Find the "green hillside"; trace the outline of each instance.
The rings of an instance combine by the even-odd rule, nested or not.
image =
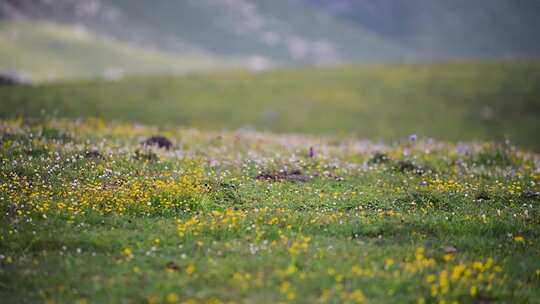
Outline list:
[[[292,1],[242,0],[216,1],[212,0],[182,1],[110,0],[89,1],[83,0],[60,1],[56,0],[16,0],[0,5],[0,19],[8,20],[25,16],[30,19],[48,20],[66,24],[83,24],[94,31],[116,37],[122,41],[143,42],[171,52],[182,52],[196,50],[204,50],[226,57],[250,57],[256,55],[285,63],[304,64],[331,64],[337,62],[360,61],[419,61],[432,59],[465,58],[535,58],[540,54],[540,40],[537,33],[540,5],[537,0],[483,0],[471,1],[419,0],[401,1],[389,0],[367,1],[335,0],[302,0]]]
[[[538,57],[540,50],[540,41],[538,37],[540,2],[535,0],[478,0],[474,1],[464,0],[413,0],[401,1],[389,0],[367,1],[335,0],[306,0],[319,9],[332,12],[334,17],[348,20],[355,24],[353,27],[369,30],[380,37],[395,43],[410,51],[409,58],[479,58]]]
[[[118,82],[91,81],[44,85],[30,88],[0,88],[0,117],[32,116],[39,117],[44,113],[70,117],[96,117],[169,126],[176,125],[214,129],[224,128],[231,129],[244,127],[283,132],[328,133],[353,135],[363,138],[393,140],[402,138],[414,133],[424,137],[454,141],[510,139],[517,144],[536,149],[540,148],[540,141],[536,133],[540,128],[540,61],[516,62],[455,63],[388,66],[350,66],[333,69],[303,69],[278,71],[256,74],[241,71],[168,77],[129,78]]]
[[[334,18],[322,18],[319,11],[301,1],[242,1],[220,2],[204,0],[200,1],[175,1],[151,3],[141,0],[109,0],[109,5],[118,9],[126,17],[118,21],[122,26],[107,24],[93,25],[103,31],[115,33],[120,36],[129,38],[131,34],[125,28],[143,31],[148,39],[165,48],[175,49],[165,38],[172,37],[226,56],[248,56],[258,54],[281,61],[312,62],[326,62],[338,59],[353,58],[367,60],[377,58],[394,58],[399,50],[397,45],[368,31],[358,28],[351,27],[351,24]],[[276,36],[267,39],[267,34]]]
[[[299,64],[327,64],[345,60],[366,60],[396,58],[403,51],[397,44],[370,31],[359,27],[349,21],[333,17],[302,1],[214,1],[210,0],[190,1],[172,1],[114,0],[100,1],[94,9],[85,9],[87,1],[76,0],[67,2],[63,1],[21,0],[21,3],[11,3],[12,10],[29,17],[69,24],[83,24],[95,31],[119,38],[123,41],[143,42],[171,52],[182,52],[186,50],[206,50],[224,57],[235,57],[248,58],[252,56],[263,56],[275,61]],[[3,13],[0,6],[0,18],[10,19],[13,13]]]
[[[35,80],[77,78],[102,76],[108,69],[121,70],[126,74],[177,73],[227,66],[210,55],[191,53],[170,53],[160,50],[141,47],[98,35],[88,31],[48,22],[10,21],[2,21],[0,25],[0,70],[15,70],[27,73]],[[227,65],[234,65],[233,61]]]

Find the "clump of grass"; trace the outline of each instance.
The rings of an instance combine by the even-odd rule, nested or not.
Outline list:
[[[396,201],[396,207],[408,209],[413,208],[424,208],[434,210],[451,211],[458,207],[460,203],[458,198],[453,197],[449,194],[438,193],[433,191],[425,190],[419,190],[415,191],[411,191],[400,197]]]
[[[477,153],[471,156],[471,161],[478,165],[491,166],[510,166],[515,159],[514,154],[514,148],[508,144],[489,144],[484,147]]]
[[[381,152],[377,152],[373,154],[373,155],[368,161],[368,163],[373,164],[380,164],[387,163],[391,161],[390,157],[386,154]]]

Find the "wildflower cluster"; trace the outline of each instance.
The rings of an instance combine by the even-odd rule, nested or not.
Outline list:
[[[489,258],[484,261],[476,261],[469,263],[461,263],[455,264],[451,263],[437,273],[426,275],[424,280],[426,285],[429,289],[430,298],[435,299],[438,303],[443,302],[450,303],[457,300],[469,299],[469,301],[474,301],[475,299],[490,298],[496,288],[500,288],[504,283],[503,277],[501,273],[503,270],[500,266],[494,265],[493,258]]]

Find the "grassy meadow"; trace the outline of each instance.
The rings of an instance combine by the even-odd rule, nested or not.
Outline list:
[[[246,128],[284,133],[295,132],[314,134],[350,135],[375,140],[396,140],[412,134],[455,142],[479,140],[502,141],[509,139],[515,144],[539,150],[540,142],[536,133],[540,126],[540,61],[509,61],[505,62],[421,64],[407,65],[348,66],[335,69],[305,69],[272,71],[258,74],[240,71],[173,77],[130,78],[117,82],[91,81],[37,86],[33,88],[14,88],[0,89],[0,117],[39,117],[44,114],[65,117],[99,117],[109,120],[117,120],[169,126],[179,125],[212,130]]]
[[[538,150],[540,66],[537,62],[509,62],[501,63],[465,63],[353,67],[275,71],[255,75],[240,71],[177,77],[131,78],[115,82],[92,81],[0,88],[0,297],[4,303],[536,303],[540,296],[540,156],[533,151]],[[147,140],[156,134],[168,138],[171,145],[160,147]]]

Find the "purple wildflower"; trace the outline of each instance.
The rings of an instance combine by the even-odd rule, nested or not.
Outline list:
[[[313,147],[310,147],[309,150],[309,158],[314,158],[315,156],[315,151]]]

